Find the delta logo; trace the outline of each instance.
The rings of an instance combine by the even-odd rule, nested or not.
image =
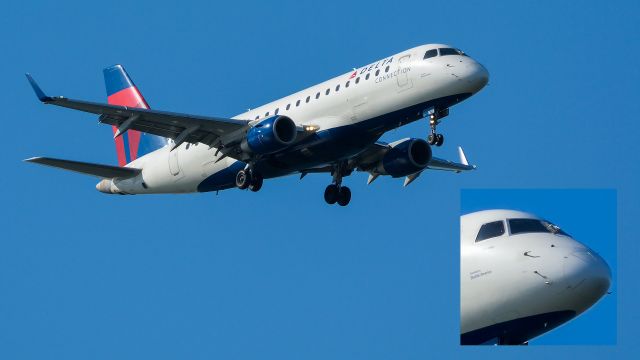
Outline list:
[[[370,64],[362,68],[358,71],[359,70],[354,70],[354,72],[349,76],[349,80],[355,78],[358,74],[359,73],[361,75],[372,70],[380,68],[387,66],[392,63],[394,57],[390,57],[382,60],[375,63]]]

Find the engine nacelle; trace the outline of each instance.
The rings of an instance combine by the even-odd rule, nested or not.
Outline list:
[[[281,150],[289,146],[296,140],[297,130],[295,123],[289,117],[283,116],[273,116],[258,123],[249,130],[245,138],[241,144],[242,151],[258,154],[270,154]]]
[[[393,147],[386,153],[376,168],[376,172],[385,175],[389,175],[393,177],[403,177],[417,172],[427,167],[432,157],[432,153],[430,145],[424,139],[410,138],[390,145]]]

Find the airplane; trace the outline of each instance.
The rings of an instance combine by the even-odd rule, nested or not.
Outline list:
[[[382,174],[397,178],[404,177],[405,187],[427,169],[461,172],[476,169],[467,160],[462,148],[458,148],[460,163],[433,157],[431,146],[442,146],[445,137],[437,131],[437,125],[449,112],[449,108],[477,93],[488,83],[489,75],[485,67],[460,50],[444,44],[430,44],[416,47],[379,60],[288,96],[230,118],[202,116],[152,110],[122,65],[115,65],[104,69],[107,104],[47,96],[29,73],[25,74],[40,102],[99,115],[99,123],[112,125],[119,166],[114,166],[43,157],[30,158],[26,161],[92,175],[102,179],[96,186],[98,191],[109,194],[139,194],[207,192],[232,188],[260,190],[265,179],[300,173],[300,179],[310,173],[329,173],[334,180],[325,189],[324,198],[327,203],[345,206],[351,201],[351,190],[341,182],[355,170],[369,173],[368,185]],[[428,118],[430,130],[427,139],[407,138],[387,143],[378,140],[384,133],[422,118]]]
[[[461,334],[460,341],[462,345],[528,345],[529,341],[569,321],[588,309],[606,294],[611,284],[611,272],[609,266],[595,251],[577,241],[555,224],[529,213],[512,210],[485,210],[461,216],[460,297]]]

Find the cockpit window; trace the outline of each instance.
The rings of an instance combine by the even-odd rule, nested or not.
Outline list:
[[[495,237],[502,236],[505,232],[504,221],[496,221],[488,223],[482,225],[479,231],[475,241],[477,242],[481,241]]]
[[[526,233],[547,233],[558,234],[567,236],[571,236],[557,226],[545,220],[531,219],[508,219],[511,235]]]
[[[438,53],[437,49],[433,49],[426,51],[426,52],[423,59],[427,59],[430,58],[435,57],[439,54]]]
[[[460,50],[452,48],[441,48],[439,49],[440,53],[440,56],[453,55],[457,55],[466,56],[466,54]]]

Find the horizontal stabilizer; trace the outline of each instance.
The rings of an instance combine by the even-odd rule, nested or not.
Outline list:
[[[137,176],[141,171],[141,169],[124,167],[113,166],[75,161],[59,159],[43,157],[33,157],[35,158],[26,159],[25,161],[58,168],[103,178],[129,178]]]

